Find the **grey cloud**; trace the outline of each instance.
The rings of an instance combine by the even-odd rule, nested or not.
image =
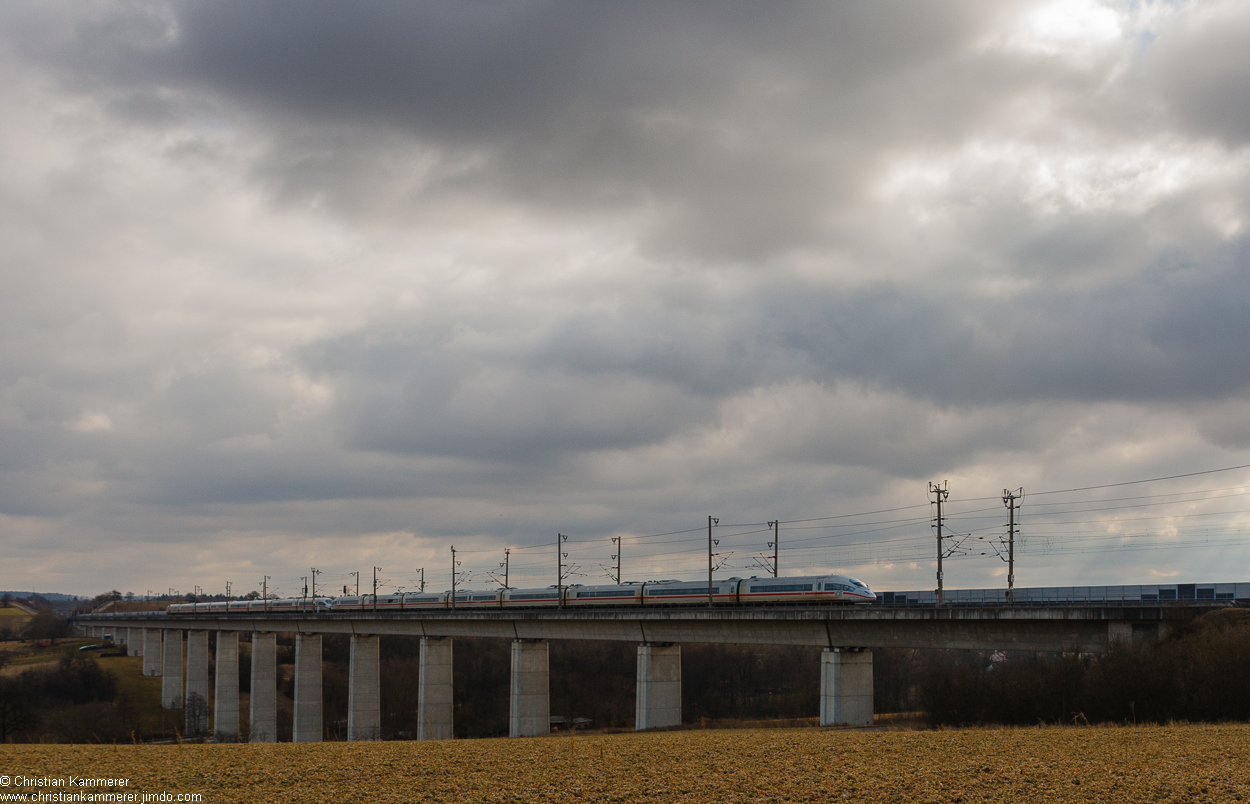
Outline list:
[[[397,162],[430,157],[441,165],[414,188],[417,199],[458,191],[562,210],[654,208],[658,213],[650,240],[655,247],[696,256],[765,257],[810,242],[828,243],[830,210],[851,203],[879,147],[920,135],[930,142],[961,136],[994,105],[978,92],[950,92],[936,76],[957,87],[968,76],[968,51],[993,20],[997,5],[971,1],[939,9],[925,3],[843,4],[791,2],[759,9],[747,4],[486,3],[348,4],[325,2],[302,5],[299,15],[279,3],[246,3],[128,6],[75,19],[68,12],[28,11],[18,49],[88,91],[113,94],[118,112],[156,121],[196,95],[220,114],[219,101],[244,108],[273,135],[273,149],[257,170],[289,198],[326,199],[344,215],[386,216],[360,187],[363,179],[385,186]],[[392,133],[385,149],[377,150],[381,130]],[[988,63],[979,71],[992,76],[1000,72]]]
[[[958,405],[1047,399],[1097,401],[1215,399],[1245,390],[1250,381],[1250,327],[1240,313],[1250,301],[1250,273],[1239,248],[1221,270],[1191,270],[1162,266],[1150,273],[1088,288],[1039,288],[1001,300],[954,295],[935,286],[931,295],[886,287],[828,305],[809,305],[801,317],[806,323],[788,334],[788,342],[837,375],[843,374],[921,397]]]
[[[772,280],[746,284],[731,298],[719,297],[703,306],[658,316],[645,307],[626,306],[611,315],[570,315],[553,328],[533,321],[538,337],[500,338],[472,347],[452,344],[445,330],[391,324],[340,337],[306,350],[303,365],[339,387],[338,414],[351,442],[361,448],[524,461],[563,452],[636,447],[719,425],[723,403],[757,388],[798,380],[832,386],[848,381],[967,411],[1005,404],[1214,401],[1245,391],[1250,381],[1250,328],[1241,312],[1250,304],[1250,276],[1238,249],[1218,271],[1164,265],[1144,276],[1082,288],[1040,287],[1004,299],[968,297],[937,288],[879,287],[841,293]],[[968,441],[1005,445],[1003,426],[997,436],[968,436]],[[721,306],[733,315],[713,314]]]
[[[1245,57],[1245,44],[1250,34],[1250,12],[1242,4],[1230,3],[1203,8],[1191,18],[1179,20],[1167,28],[1154,45],[1146,66],[1168,105],[1182,124],[1202,134],[1220,139],[1234,146],[1244,146],[1250,138],[1250,66]]]
[[[930,473],[1089,476],[1090,483],[1220,461],[1248,443],[1242,417],[1250,372],[1244,187],[1215,173],[1236,163],[1245,128],[1237,98],[1245,64],[1232,45],[1244,22],[1167,28],[1150,48],[1113,42],[1092,62],[984,45],[1018,6],[983,3],[469,3],[11,3],[2,9],[6,152],[27,156],[0,180],[0,304],[5,331],[0,358],[0,528],[46,527],[59,550],[105,543],[181,545],[256,533],[287,544],[330,533],[348,556],[365,533],[413,531],[432,544],[445,537],[534,544],[565,522],[592,533],[686,526],[695,511],[828,513],[842,506],[888,507]],[[912,159],[918,173],[882,190],[888,170]],[[1182,166],[1152,180],[1152,154]]]

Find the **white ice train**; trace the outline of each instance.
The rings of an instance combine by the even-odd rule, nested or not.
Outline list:
[[[182,603],[169,605],[166,611],[170,614],[186,614],[209,613],[241,614],[259,611],[265,611],[277,613],[315,613],[332,611],[333,598],[319,596],[306,598],[287,598],[263,600],[245,600]]]
[[[554,586],[538,589],[456,590],[454,608],[504,608],[618,606],[707,605],[709,596],[708,581],[662,580],[611,585],[571,585],[558,589]],[[730,578],[712,582],[710,593],[714,604],[812,603],[871,604],[877,597],[863,581],[843,575],[813,576]],[[411,611],[452,609],[451,591],[381,595],[354,595],[350,596],[172,604],[167,608],[168,614],[291,612]]]

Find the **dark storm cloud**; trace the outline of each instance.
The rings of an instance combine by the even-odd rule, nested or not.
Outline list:
[[[325,115],[392,123],[452,142],[545,139],[573,128],[605,130],[624,119],[667,109],[692,114],[722,109],[767,81],[815,83],[829,94],[920,65],[984,25],[975,2],[938,9],[923,3],[852,4],[785,2],[763,7],[750,3],[649,2],[636,4],[537,2],[432,2],[405,4],[318,2],[301,5],[297,13],[283,3],[189,3],[178,12],[176,44],[154,63],[179,76],[319,119]]]
[[[570,210],[655,207],[651,243],[696,256],[758,257],[827,239],[831,211],[853,201],[878,149],[921,136],[934,144],[958,136],[993,108],[979,92],[954,90],[973,75],[996,74],[993,57],[971,67],[966,52],[992,22],[996,4],[856,3],[786,2],[763,7],[747,3],[440,2],[391,4],[204,2],[172,6],[130,6],[83,17],[26,22],[21,50],[46,62],[75,86],[114,95],[114,109],[142,120],[219,113],[221,103],[245,109],[273,128],[273,152],[257,169],[281,195],[293,199],[324,199],[344,214],[384,215],[357,186],[373,174],[374,198],[396,161],[392,149],[421,150],[436,162],[417,192],[422,199],[453,193],[500,195],[520,204]],[[935,71],[953,79],[939,90],[924,73]],[[379,131],[390,131],[393,139],[379,149]],[[198,95],[211,109],[186,104]]]

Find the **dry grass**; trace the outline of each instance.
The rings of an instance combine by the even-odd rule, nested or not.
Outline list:
[[[0,643],[0,649],[9,653],[5,670],[11,672],[20,672],[34,665],[54,664],[60,660],[61,656],[75,651],[83,645],[98,644],[97,641],[80,638],[58,639],[54,645],[42,645],[32,641],[21,642],[13,641]]]
[[[73,774],[123,776],[142,791],[198,792],[211,802],[683,802],[817,802],[851,800],[882,802],[1228,802],[1250,797],[1250,726],[1238,725],[1123,728],[1065,728],[908,732],[825,730],[694,731],[509,740],[468,740],[427,743],[134,746],[0,746],[0,773],[63,777]]]
[[[28,670],[45,670],[55,668],[63,655],[60,647],[52,648],[33,646],[33,643],[28,643],[15,650],[10,652],[4,667],[0,668],[0,677],[7,676],[17,676]]]
[[[173,735],[176,728],[182,728],[181,711],[164,710],[161,706],[161,677],[146,677],[142,675],[142,657],[98,657],[100,667],[113,673],[117,681],[117,694],[129,700],[139,718],[140,735],[149,737],[156,736]]]

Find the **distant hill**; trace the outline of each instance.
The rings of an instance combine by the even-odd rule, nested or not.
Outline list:
[[[42,597],[50,601],[59,602],[71,602],[86,599],[80,596],[58,593],[39,593],[27,591],[6,591],[0,590],[0,596],[7,594],[15,598],[19,598],[28,599],[35,595]]]
[[[7,594],[15,601],[22,601],[21,605],[29,607],[33,610],[50,610],[59,615],[68,615],[84,598],[77,596],[58,593],[43,593],[12,591],[0,591],[0,598]]]

